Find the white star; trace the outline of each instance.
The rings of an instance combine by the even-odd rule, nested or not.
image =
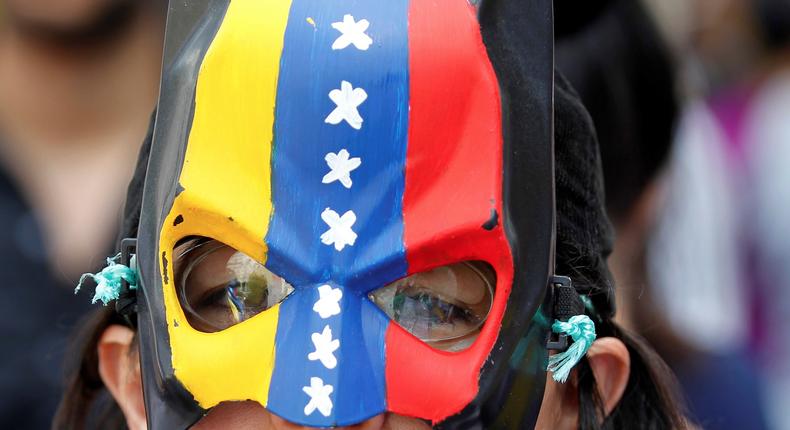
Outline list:
[[[327,207],[321,214],[321,218],[330,228],[320,236],[321,242],[326,245],[334,245],[336,251],[341,251],[346,245],[353,246],[358,235],[351,229],[356,220],[356,216],[352,210],[346,211],[341,217],[337,212]]]
[[[339,302],[343,295],[342,290],[338,288],[333,288],[329,285],[323,285],[318,288],[319,296],[319,300],[313,305],[313,310],[319,314],[322,320],[341,313]]]
[[[311,398],[304,408],[304,415],[311,415],[317,408],[323,416],[328,417],[331,413],[333,405],[329,396],[333,391],[333,387],[330,385],[324,385],[322,379],[317,377],[311,377],[310,382],[311,386],[304,386],[303,391]]]
[[[339,31],[341,34],[332,45],[332,50],[341,50],[352,44],[359,50],[368,50],[373,41],[365,32],[369,26],[369,21],[362,19],[356,22],[351,14],[345,14],[342,22],[331,23],[332,27]]]
[[[307,358],[311,361],[320,360],[323,365],[328,369],[334,369],[337,364],[337,360],[333,353],[339,348],[340,344],[339,339],[332,339],[332,332],[330,327],[326,325],[321,333],[312,333],[311,338],[315,348],[315,351],[308,354]]]
[[[350,173],[361,165],[361,159],[357,157],[353,158],[349,158],[350,155],[346,149],[342,149],[337,154],[329,152],[325,157],[327,164],[331,171],[324,176],[321,183],[328,184],[338,180],[347,189],[351,188],[352,184]]]
[[[325,122],[334,125],[338,124],[344,120],[352,127],[358,130],[362,128],[363,119],[360,115],[357,108],[366,100],[367,94],[363,88],[353,88],[352,84],[344,80],[341,83],[341,88],[333,90],[329,92],[329,98],[336,104],[336,108],[326,117]]]

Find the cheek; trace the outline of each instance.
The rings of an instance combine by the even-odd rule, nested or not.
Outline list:
[[[548,376],[547,379],[544,390],[544,395],[538,417],[535,426],[536,429],[541,429],[554,428],[554,424],[557,424],[558,419],[560,400],[555,382]]]
[[[562,384],[558,383],[551,378],[551,374],[547,372],[543,399],[535,427],[535,429],[570,430],[577,428],[578,410],[576,406],[576,390],[572,388],[572,381]]]

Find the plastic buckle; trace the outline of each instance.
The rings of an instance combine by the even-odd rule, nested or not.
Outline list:
[[[555,309],[559,296],[565,292],[560,289],[571,289],[575,295],[575,290],[573,290],[572,280],[568,277],[564,276],[551,276],[549,282],[552,292],[552,313],[556,315]],[[562,351],[567,349],[569,345],[568,337],[564,334],[558,334],[550,332],[546,346],[548,350],[555,350]]]
[[[136,291],[131,290],[127,281],[121,278],[121,287],[119,297],[116,301],[115,305],[117,313],[121,315],[131,327],[136,327],[136,318],[134,318],[137,312],[137,300]],[[119,263],[126,266],[130,265],[132,255],[136,252],[137,238],[126,238],[121,240],[121,255]]]

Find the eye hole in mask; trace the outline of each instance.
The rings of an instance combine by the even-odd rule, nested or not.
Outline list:
[[[245,254],[220,242],[204,238],[189,240],[176,247],[175,274],[179,300],[189,322],[195,329],[205,332],[217,332],[242,322],[278,304],[294,291],[293,287],[282,278],[274,274],[263,265]]]
[[[464,350],[471,345],[477,337],[491,309],[494,291],[493,286],[496,282],[494,270],[486,263],[475,261],[458,263],[440,267],[403,278],[369,294],[369,299],[381,309],[394,321],[410,333],[436,349],[454,352]]]

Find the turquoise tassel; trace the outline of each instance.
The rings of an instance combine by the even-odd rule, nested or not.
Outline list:
[[[107,265],[101,272],[94,274],[90,273],[86,273],[82,275],[75,289],[75,294],[79,291],[85,281],[90,278],[96,283],[95,294],[92,300],[93,305],[100,300],[105,306],[110,302],[118,299],[121,289],[121,281],[124,280],[129,284],[130,289],[135,289],[137,280],[135,256],[133,254],[130,260],[130,267],[117,263],[120,258],[120,253],[114,257],[107,258]]]
[[[559,383],[564,383],[567,379],[572,369],[581,359],[586,354],[596,337],[595,327],[593,322],[587,315],[577,315],[572,317],[566,322],[556,320],[552,326],[552,332],[559,334],[566,334],[572,338],[573,342],[567,350],[561,353],[549,357],[548,371],[553,372],[552,378]]]

